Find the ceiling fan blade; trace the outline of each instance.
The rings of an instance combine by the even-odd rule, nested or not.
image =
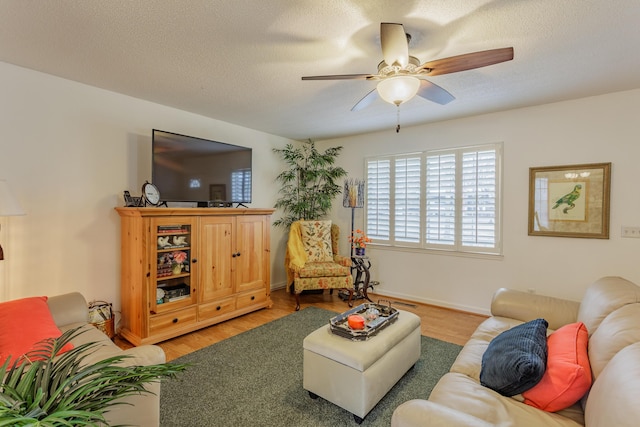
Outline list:
[[[381,23],[380,30],[380,35],[382,51],[384,62],[388,65],[392,65],[396,64],[404,68],[409,63],[408,43],[406,34],[402,24],[390,23]]]
[[[441,87],[427,80],[420,79],[420,87],[417,93],[417,95],[422,97],[426,99],[439,104],[444,105],[454,100],[456,98],[447,91]]]
[[[508,47],[465,54],[432,61],[423,64],[418,68],[430,70],[425,74],[429,76],[434,76],[458,72],[487,66],[507,61],[512,60],[514,56],[513,47]]]
[[[361,79],[365,79],[370,78],[375,76],[369,74],[346,74],[342,75],[336,75],[314,76],[308,76],[302,77],[302,80],[342,80]]]
[[[379,98],[379,96],[376,88],[374,88],[352,107],[351,111],[359,111],[367,107],[377,99]]]

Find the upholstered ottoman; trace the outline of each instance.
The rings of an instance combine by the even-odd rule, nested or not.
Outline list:
[[[396,383],[419,359],[421,351],[420,317],[412,313],[400,310],[396,321],[366,341],[354,341],[337,335],[331,332],[329,324],[318,329],[307,336],[303,342],[303,386],[312,398],[321,397],[352,413],[358,424]]]

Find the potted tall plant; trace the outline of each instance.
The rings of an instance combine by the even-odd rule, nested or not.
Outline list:
[[[142,366],[123,366],[119,363],[129,357],[123,355],[111,357],[98,362],[89,364],[84,361],[94,350],[98,343],[88,343],[82,344],[54,358],[66,343],[79,333],[78,329],[72,329],[62,334],[60,338],[43,341],[23,358],[16,360],[7,359],[0,368],[0,426],[40,426],[44,427],[65,426],[107,426],[104,415],[113,405],[125,404],[117,400],[132,395],[151,393],[143,387],[146,383],[172,377],[185,370],[187,365],[181,364],[165,364]]]
[[[283,209],[284,213],[283,217],[274,221],[274,226],[281,226],[287,228],[295,221],[301,219],[313,220],[323,218],[331,209],[333,200],[342,190],[342,186],[336,182],[346,176],[347,172],[342,168],[334,165],[342,147],[332,147],[322,152],[317,150],[314,141],[308,140],[298,147],[288,143],[283,149],[274,149],[273,151],[281,156],[288,168],[277,176],[276,180],[281,184],[280,193],[281,197],[276,201],[275,208]]]

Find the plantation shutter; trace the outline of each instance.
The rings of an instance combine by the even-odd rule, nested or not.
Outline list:
[[[442,153],[444,154],[426,155],[426,245],[442,245],[451,246],[455,245],[456,217],[456,153]]]
[[[251,169],[241,169],[232,172],[231,177],[231,201],[242,202],[248,202],[251,198]]]
[[[395,158],[395,165],[394,220],[394,241],[399,242],[420,244],[421,235],[421,214],[420,210],[421,200],[421,160],[420,156],[411,156],[413,157]]]
[[[375,160],[367,160],[366,164],[367,170],[367,175],[366,184],[367,188],[366,213],[366,231],[368,236],[378,242],[388,242],[390,238],[391,210],[390,202],[391,198],[391,163],[390,159],[379,159]]]
[[[367,233],[374,239],[374,243],[387,243],[392,246],[407,247],[416,247],[464,252],[500,254],[502,250],[500,232],[500,212],[501,144],[486,145],[373,158],[366,159],[367,179],[367,192],[366,215]]]
[[[461,242],[462,246],[467,246],[489,248],[494,248],[497,242],[496,223],[498,195],[497,190],[497,155],[496,150],[488,150],[484,151],[462,152],[462,197]]]

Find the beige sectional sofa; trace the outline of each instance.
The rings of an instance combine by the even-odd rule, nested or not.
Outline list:
[[[464,347],[448,373],[440,379],[427,400],[411,400],[399,406],[393,413],[392,427],[427,426],[493,426],[506,427],[551,426],[628,427],[640,425],[640,292],[640,287],[620,277],[604,277],[589,286],[581,302],[577,302],[505,289],[498,290],[492,299],[491,310],[492,316],[481,324]],[[588,332],[588,355],[593,382],[590,391],[576,404],[557,412],[547,412],[524,403],[521,395],[506,397],[480,384],[482,357],[491,340],[503,331],[538,318],[544,318],[549,324],[549,333],[567,324],[583,322]]]
[[[72,340],[74,347],[87,342],[97,342],[101,344],[98,350],[87,358],[88,362],[99,361],[112,356],[121,355],[132,356],[124,362],[129,366],[138,365],[149,365],[165,363],[165,353],[160,347],[153,345],[146,345],[124,350],[115,345],[105,334],[88,323],[89,315],[86,300],[80,293],[70,293],[48,298],[47,302],[55,323],[62,332],[80,326],[84,332]],[[148,427],[159,426],[160,398],[160,383],[150,383],[146,388],[154,393],[130,397],[125,400],[128,404],[114,406],[105,416],[110,425],[126,425]]]

